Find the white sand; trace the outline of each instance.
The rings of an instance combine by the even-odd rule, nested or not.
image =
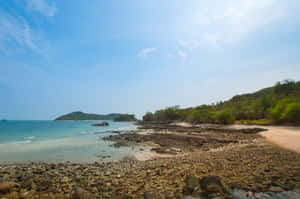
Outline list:
[[[265,137],[268,141],[281,147],[286,149],[300,153],[300,127],[296,127],[278,126],[269,126],[249,125],[233,125],[230,127],[239,128],[251,128],[256,127],[268,129],[268,131],[261,132],[260,134]]]
[[[300,153],[300,127],[279,127],[269,126],[271,127],[267,127],[268,131],[263,132],[260,134],[267,138],[267,140],[284,148]]]

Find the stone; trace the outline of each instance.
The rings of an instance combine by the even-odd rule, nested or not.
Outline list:
[[[65,183],[69,182],[69,178],[67,177],[62,177],[64,178],[60,181],[63,183]]]
[[[14,184],[9,182],[4,182],[0,184],[0,193],[4,193],[8,192],[13,188]]]
[[[202,199],[202,198],[190,196],[184,196],[180,199]]]
[[[200,187],[199,180],[197,177],[193,176],[187,176],[185,182],[186,184],[183,190],[183,194],[186,195],[192,195],[192,194],[196,189]]]
[[[81,188],[77,187],[78,188],[75,188],[71,194],[70,199],[91,199],[92,197],[89,193]]]
[[[154,196],[150,193],[146,191],[144,194],[144,199],[154,199]]]
[[[279,193],[280,192],[284,192],[284,191],[281,187],[275,186],[273,186],[269,188],[270,193],[271,192],[274,192]]]
[[[221,182],[220,178],[217,176],[205,176],[207,177],[203,177],[200,181],[200,184],[203,191],[205,195],[210,196],[209,198],[213,196],[222,196],[222,198],[226,198],[226,196],[230,195],[228,191],[226,189]]]
[[[11,199],[19,199],[19,194],[17,192],[13,192],[9,194],[8,198]]]

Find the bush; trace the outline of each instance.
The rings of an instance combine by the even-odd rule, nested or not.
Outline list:
[[[278,124],[282,122],[282,115],[289,102],[287,99],[283,99],[285,100],[280,100],[276,105],[275,107],[271,108],[270,113],[269,115],[273,122],[277,124]]]
[[[143,121],[154,121],[154,116],[151,112],[147,112],[143,117]]]
[[[216,119],[217,123],[222,124],[233,124],[235,120],[234,116],[227,110],[223,110],[225,111],[218,112],[216,116]]]
[[[286,122],[298,123],[299,125],[300,121],[300,103],[291,103],[287,105],[285,109],[280,118],[281,121]]]
[[[213,106],[202,105],[195,108],[191,111],[190,112],[187,116],[185,120],[185,121],[193,123],[215,123],[215,111]]]

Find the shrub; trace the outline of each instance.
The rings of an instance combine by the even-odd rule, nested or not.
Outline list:
[[[147,112],[143,117],[143,121],[154,121],[154,116],[151,112]]]
[[[233,124],[235,120],[234,116],[232,115],[230,111],[226,110],[222,111],[221,111],[217,113],[216,118],[217,123],[222,124]]]
[[[285,109],[280,118],[281,121],[285,122],[300,123],[300,103],[291,103],[287,105]]]
[[[277,124],[281,123],[282,121],[282,114],[287,106],[289,102],[287,99],[283,99],[285,100],[280,100],[276,105],[275,107],[271,108],[270,113],[269,115],[273,122]]]

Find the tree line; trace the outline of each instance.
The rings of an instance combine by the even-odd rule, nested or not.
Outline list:
[[[181,108],[177,106],[168,107],[164,109],[158,110],[153,113],[149,112],[143,116],[143,121],[183,121],[195,123],[233,124],[236,121],[242,122],[253,121],[261,122],[259,121],[269,121],[275,124],[291,124],[300,125],[300,81],[296,82],[290,80],[286,80],[281,82],[277,82],[275,86],[263,89],[257,92],[249,94],[237,95],[230,99],[230,100],[209,105],[203,105],[195,107],[185,108]]]

